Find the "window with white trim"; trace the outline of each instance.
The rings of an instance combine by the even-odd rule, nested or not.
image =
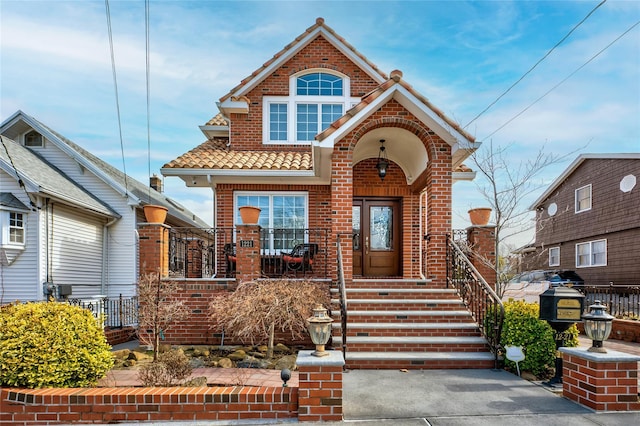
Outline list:
[[[348,77],[333,71],[324,70],[306,70],[290,77],[289,86],[290,96],[263,96],[263,135],[265,143],[286,143],[309,144],[317,134],[329,127],[332,123],[343,115],[346,110],[357,103],[360,99],[349,97],[350,81]]]
[[[579,188],[575,190],[575,213],[586,211],[591,209],[592,205],[592,188],[591,184]]]
[[[560,264],[560,247],[551,247],[553,248],[549,248],[549,266],[559,266]]]
[[[0,245],[4,247],[22,247],[25,245],[26,229],[26,213],[7,210],[0,210],[0,234]]]
[[[234,194],[235,213],[234,224],[242,224],[239,213],[239,207],[246,206],[255,206],[261,209],[258,223],[261,227],[270,229],[268,240],[261,242],[263,249],[273,251],[290,250],[297,244],[306,242],[307,236],[305,230],[308,226],[308,194],[304,192],[238,192]]]
[[[607,262],[607,240],[603,239],[604,240],[598,240],[576,244],[576,267],[583,267],[606,266]]]

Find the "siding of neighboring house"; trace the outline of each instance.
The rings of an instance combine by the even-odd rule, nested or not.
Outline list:
[[[40,264],[34,268],[39,259],[38,252],[42,242],[38,240],[38,227],[42,228],[39,218],[41,213],[37,211],[26,213],[26,227],[25,250],[15,257],[10,266],[0,266],[0,304],[12,302],[18,300],[43,300],[42,284],[44,280],[44,265]],[[4,192],[10,192],[25,205],[29,206],[29,200],[25,193],[18,185],[14,178],[0,170],[0,186]]]
[[[584,160],[543,202],[538,205],[536,238],[537,256],[537,266],[549,270],[548,249],[554,247],[560,247],[560,266],[553,268],[574,270],[585,279],[586,285],[605,285],[611,282],[617,285],[640,285],[640,206],[640,182],[630,191],[624,193],[620,188],[620,182],[626,175],[634,175],[640,181],[640,161],[636,159],[606,158],[590,158]],[[606,266],[584,267],[576,267],[576,243],[605,239],[607,243]],[[575,190],[586,185],[592,185],[592,206],[590,210],[575,213]],[[551,217],[547,210],[552,203],[556,203],[559,211]]]

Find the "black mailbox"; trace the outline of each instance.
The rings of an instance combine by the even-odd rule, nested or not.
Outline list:
[[[578,291],[572,288],[562,286],[550,288],[539,296],[540,306],[539,319],[545,320],[551,323],[567,323],[571,324],[576,322],[580,322],[584,304],[584,295]]]

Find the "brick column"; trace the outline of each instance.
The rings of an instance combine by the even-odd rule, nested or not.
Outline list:
[[[236,230],[236,254],[237,258],[236,265],[236,278],[239,282],[255,280],[261,277],[260,233],[260,225],[237,225]]]
[[[329,355],[324,357],[316,357],[310,354],[314,351],[299,351],[296,363],[299,369],[299,384],[298,417],[299,422],[314,421],[341,421],[343,412],[342,407],[342,381],[343,367],[345,363],[342,351],[329,351]]]
[[[640,401],[638,395],[638,364],[640,356],[613,351],[602,353],[589,352],[583,348],[559,348],[563,356],[563,396],[580,404],[597,411],[631,411],[640,410]]]
[[[142,223],[138,225],[139,245],[139,270],[140,274],[153,273],[160,273],[162,277],[168,276],[169,270],[169,227],[163,224],[149,223]]]
[[[474,266],[491,287],[495,289],[496,279],[496,272],[494,268],[496,264],[495,239],[495,226],[472,226],[467,229],[467,242],[473,251],[470,260]]]

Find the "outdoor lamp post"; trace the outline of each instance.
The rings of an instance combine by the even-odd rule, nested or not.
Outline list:
[[[611,333],[613,317],[605,312],[606,308],[605,306],[601,304],[600,300],[596,300],[594,304],[589,307],[590,313],[582,315],[585,333],[592,341],[592,346],[587,350],[591,352],[603,353],[607,352],[603,345],[603,341],[607,339]]]
[[[330,336],[332,319],[327,314],[327,310],[319,303],[313,310],[313,316],[307,320],[309,333],[312,341],[315,345],[316,349],[311,355],[319,357],[330,355],[325,349],[325,345],[328,341]]]

